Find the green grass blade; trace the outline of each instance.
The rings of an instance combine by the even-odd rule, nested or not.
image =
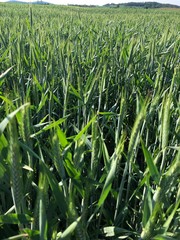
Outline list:
[[[5,71],[5,72],[0,75],[0,80],[4,78],[12,69],[14,66],[13,66],[9,68]]]
[[[110,165],[108,170],[106,171],[108,172],[105,183],[102,190],[97,206],[100,207],[102,206],[109,193],[111,189],[112,183],[115,177],[116,169],[118,162],[121,158],[121,154],[123,150],[124,146],[124,140],[123,136],[121,140],[120,140],[116,150],[112,156],[110,160]]]
[[[23,105],[8,115],[0,124],[0,135],[3,133],[7,125],[14,117],[20,110],[29,105],[29,103],[27,103]]]
[[[141,143],[144,155],[147,165],[149,169],[149,171],[157,186],[158,184],[159,186],[160,178],[160,173],[159,173],[157,168],[150,153],[146,147],[142,139],[141,138]]]
[[[0,215],[0,223],[3,224],[20,224],[18,223],[24,224],[29,223],[33,221],[33,218],[26,214],[18,214],[12,213],[14,214]]]
[[[33,134],[29,137],[33,138],[42,133],[45,131],[49,130],[63,123],[66,119],[67,118],[62,118],[58,120],[45,126],[44,128],[34,134]]]
[[[59,233],[57,234],[61,236],[56,239],[60,240],[62,239],[63,240],[69,239],[69,238],[73,232],[74,232],[78,225],[81,219],[81,217],[79,217],[66,229],[63,233]]]
[[[94,121],[95,121],[96,117],[95,115],[86,125],[87,126],[83,127],[83,129],[75,136],[74,141],[78,141],[83,135]]]
[[[65,197],[61,188],[57,180],[50,170],[49,169],[45,164],[45,163],[42,162],[41,164],[42,164],[43,171],[46,175],[50,186],[51,187],[52,193],[56,201],[56,203],[58,207],[63,215],[64,217],[66,214],[67,208],[67,204],[65,198]]]

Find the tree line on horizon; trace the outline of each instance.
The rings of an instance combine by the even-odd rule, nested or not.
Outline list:
[[[129,2],[127,3],[121,3],[117,4],[113,3],[109,3],[102,6],[105,7],[117,7],[115,8],[124,7],[132,7],[149,8],[180,8],[180,6],[172,4],[166,4],[155,2]],[[89,5],[83,4],[85,5],[73,4],[68,4],[68,6],[72,6],[85,7],[96,7],[96,5]]]

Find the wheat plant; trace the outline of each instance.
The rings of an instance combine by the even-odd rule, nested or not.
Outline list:
[[[0,239],[25,239],[58,240],[63,239],[92,240],[96,239],[163,240],[180,238],[180,197],[179,184],[180,170],[179,127],[180,41],[180,12],[176,10],[159,10],[121,8],[117,9],[103,8],[84,8],[67,6],[7,4],[1,2],[0,7]]]

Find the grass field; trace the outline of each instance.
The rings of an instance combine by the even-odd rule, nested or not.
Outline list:
[[[87,8],[55,6],[47,6],[0,4],[0,239],[30,239],[51,240],[64,239],[71,240],[122,239],[163,240],[180,239],[180,154],[179,143],[180,133],[180,103],[179,99],[180,81],[180,11],[172,10]]]

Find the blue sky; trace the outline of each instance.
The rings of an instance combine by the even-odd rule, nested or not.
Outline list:
[[[60,4],[77,4],[98,5],[103,5],[109,3],[117,3],[134,2],[145,2],[145,0],[44,0],[51,3]],[[180,6],[180,0],[147,0],[148,2],[152,2],[156,1],[162,3],[168,3],[178,5]],[[7,0],[0,0],[0,2],[4,2]],[[29,2],[30,0],[22,0]],[[32,1],[34,0],[31,0]]]

